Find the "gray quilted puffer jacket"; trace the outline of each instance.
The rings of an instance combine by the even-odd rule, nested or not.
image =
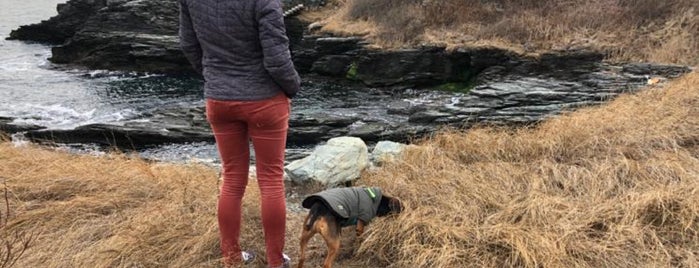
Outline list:
[[[185,55],[197,71],[203,74],[205,81],[205,97],[220,100],[259,100],[273,97],[281,91],[291,98],[300,90],[300,77],[294,68],[289,49],[289,43],[283,19],[283,13],[280,0],[180,0],[180,27],[179,31],[181,47]]]
[[[348,188],[335,188],[316,193],[305,198],[301,203],[304,208],[310,209],[316,201],[322,201],[338,215],[345,219],[340,223],[342,227],[356,224],[357,219],[361,220],[366,224],[370,223],[377,213],[382,196],[382,192],[380,188],[376,187],[350,187]]]

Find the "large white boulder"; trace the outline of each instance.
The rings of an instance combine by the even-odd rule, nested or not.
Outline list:
[[[312,154],[305,158],[292,162],[284,168],[291,181],[300,182],[316,181],[324,185],[331,186],[339,185],[345,182],[354,180],[360,177],[362,171],[369,167],[368,149],[364,141],[359,138],[353,137],[339,137],[328,140],[326,144],[316,147]]]

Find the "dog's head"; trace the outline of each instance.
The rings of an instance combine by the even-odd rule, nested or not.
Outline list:
[[[389,196],[384,194],[381,198],[376,215],[380,217],[386,216],[390,214],[397,214],[401,212],[403,208],[401,203],[399,199]]]

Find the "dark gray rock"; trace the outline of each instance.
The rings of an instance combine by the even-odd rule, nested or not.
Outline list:
[[[533,69],[540,74],[545,74],[552,77],[563,78],[573,78],[583,74],[599,71],[601,67],[601,63],[605,56],[603,53],[595,51],[581,50],[574,50],[572,51],[564,51],[544,53],[539,57],[537,67]]]
[[[487,68],[494,66],[501,66],[510,67],[520,62],[522,57],[514,52],[502,50],[503,49],[484,47],[482,48],[460,48],[456,50],[464,54],[469,55],[471,68],[477,73],[479,73]]]
[[[167,73],[192,73],[191,67],[179,48],[178,27],[178,8],[177,1],[171,0],[144,0],[140,1],[117,1],[110,5],[101,9],[87,19],[80,29],[64,44],[53,48],[51,61],[58,63],[78,64],[94,69],[125,70],[133,71]]]
[[[408,121],[408,122],[413,123],[417,123],[428,124],[432,123],[437,119],[450,116],[453,115],[449,113],[445,113],[437,111],[424,111],[422,112],[418,112],[410,115]]]
[[[382,140],[387,140],[406,143],[411,143],[434,132],[435,129],[434,126],[416,125],[388,125],[385,131],[381,134]]]
[[[414,107],[410,102],[404,101],[395,101],[387,104],[387,112],[388,114],[397,115],[409,115],[413,113],[414,112],[410,109]]]
[[[35,130],[43,129],[46,127],[31,124],[17,123],[13,123],[14,118],[4,117],[0,117],[0,132],[10,134]]]
[[[292,51],[296,49],[303,40],[305,28],[309,24],[299,19],[295,15],[290,17],[285,17],[284,21],[287,35],[290,41],[290,48]]]
[[[120,122],[84,125],[74,129],[60,130],[50,130],[29,131],[25,135],[29,140],[40,142],[67,143],[79,143],[96,144],[108,147],[115,147],[126,150],[140,149],[156,145],[176,143],[203,142],[213,142],[214,138],[204,115],[204,107],[191,108],[187,107],[165,107],[141,118]]]
[[[359,124],[356,124],[350,127],[349,136],[358,137],[365,141],[369,141],[374,142],[380,140],[386,128],[385,124],[377,123],[363,123]]]
[[[451,114],[464,115],[462,122],[458,122],[458,118],[450,117],[435,120],[446,124],[467,125],[477,123],[508,124],[512,125],[527,124],[534,124],[564,111],[586,106],[599,104],[604,101],[609,100],[622,93],[637,90],[645,86],[645,81],[636,81],[633,75],[629,76],[622,73],[613,73],[606,71],[600,71],[593,75],[586,76],[583,80],[578,82],[557,80],[552,78],[512,78],[499,82],[491,83],[479,86],[470,91],[469,95],[459,98],[458,102],[448,106]]]
[[[356,62],[356,78],[369,86],[386,86],[399,84],[408,85],[426,85],[447,82],[452,75],[452,64],[449,57],[443,48],[425,48],[421,49],[410,49],[394,51],[372,51],[364,53],[360,56]]]
[[[692,72],[690,68],[686,66],[670,65],[663,65],[647,63],[631,63],[623,66],[623,71],[627,73],[638,75],[655,75],[673,78],[678,77],[686,73]]]
[[[316,52],[321,55],[337,55],[355,51],[361,49],[363,46],[363,39],[356,37],[323,37],[315,39],[315,46],[314,48]]]
[[[158,129],[150,127],[140,126],[142,127],[113,125],[105,124],[92,124],[78,127],[70,130],[45,130],[31,131],[27,132],[25,136],[33,142],[46,143],[87,143],[96,144],[108,147],[114,147],[128,150],[145,148],[151,146],[172,143],[198,142],[203,141],[214,142],[213,135],[209,132],[200,132],[182,128],[174,128]]]
[[[194,73],[179,47],[178,30],[179,13],[177,0],[72,0],[58,6],[58,15],[40,23],[21,27],[11,33],[10,39],[47,42],[59,45],[52,49],[51,61],[56,63],[80,65],[93,69],[103,69],[163,73]],[[300,21],[290,18],[286,20],[288,34],[292,42],[300,42],[306,24]],[[294,5],[307,2],[313,5],[321,4],[316,0],[294,0]]]
[[[8,39],[15,40],[22,40],[44,42],[54,44],[61,44],[70,38],[83,27],[87,20],[112,1],[98,0],[71,0],[63,4],[58,4],[57,9],[58,15],[40,23],[23,26],[11,32]]]
[[[287,144],[291,144],[300,146],[317,144],[321,141],[325,140],[330,136],[329,132],[333,129],[331,127],[323,125],[318,126],[289,127],[287,138]]]
[[[321,125],[333,127],[346,127],[350,125],[358,120],[358,118],[353,116],[341,116],[333,115],[325,113],[320,113],[310,114],[304,113],[302,114],[296,113],[291,115],[289,123],[290,127],[320,126]]]
[[[330,55],[322,57],[318,60],[314,62],[312,66],[311,71],[312,72],[323,75],[335,77],[344,77],[346,76],[352,62],[352,58],[350,56],[338,55]]]

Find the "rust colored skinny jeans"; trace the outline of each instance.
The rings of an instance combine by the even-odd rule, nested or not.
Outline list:
[[[282,253],[284,245],[286,218],[285,190],[283,180],[284,157],[289,116],[290,101],[283,93],[272,98],[258,101],[227,101],[206,99],[206,115],[213,131],[223,166],[222,170],[223,182],[218,202],[218,217],[221,248],[225,264],[233,264],[241,262],[241,251],[239,240],[241,225],[241,206],[248,179],[250,153],[249,140],[251,140],[255,151],[257,179],[261,197],[261,215],[265,239],[267,261],[270,267],[282,266]]]

